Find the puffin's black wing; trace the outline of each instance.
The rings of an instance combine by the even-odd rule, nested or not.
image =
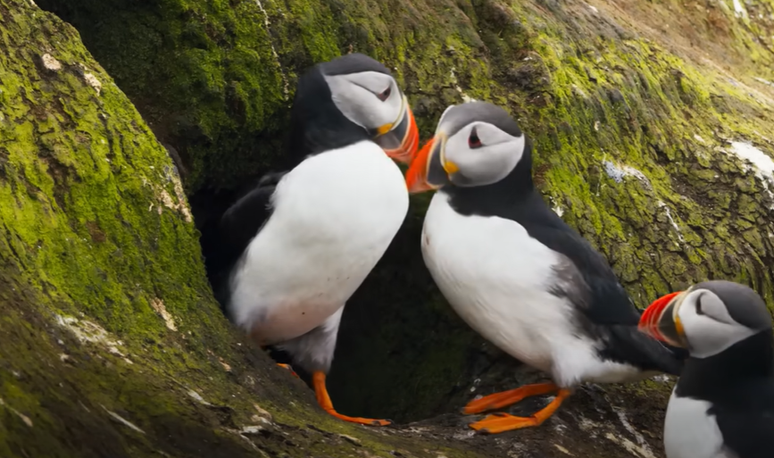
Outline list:
[[[537,215],[516,221],[527,229],[530,236],[560,255],[562,261],[554,267],[556,276],[555,293],[566,297],[595,324],[611,324],[637,326],[640,314],[632,302],[604,257],[599,253],[581,236],[549,209],[545,206],[545,210],[539,218]]]
[[[261,178],[256,187],[238,200],[224,212],[215,228],[206,262],[211,284],[216,297],[223,307],[229,301],[229,290],[228,281],[231,271],[252,239],[256,236],[264,224],[272,214],[271,198],[279,181],[286,172],[268,174]]]
[[[586,330],[604,341],[604,346],[599,355],[606,359],[630,363],[647,370],[655,370],[675,375],[679,374],[687,352],[666,346],[638,331],[637,327],[641,313],[636,308],[604,257],[593,248],[588,241],[570,227],[546,206],[532,204],[531,217],[518,220],[533,238],[559,254],[562,261],[554,267],[556,275],[552,293],[565,298],[573,305],[578,316],[584,318]]]
[[[770,378],[757,378],[735,388],[733,393],[723,392],[725,402],[713,401],[713,406],[709,409],[708,414],[714,414],[726,447],[733,451],[738,458],[770,458],[772,454],[772,440],[774,440],[774,381]]]

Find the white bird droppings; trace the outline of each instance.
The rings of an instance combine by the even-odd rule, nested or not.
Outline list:
[[[47,53],[41,56],[41,60],[43,65],[47,70],[54,71],[58,71],[62,69],[62,66],[60,62],[52,56]]]
[[[733,0],[733,3],[736,17],[744,18],[748,17],[748,14],[746,10],[742,4],[740,0]]]
[[[250,435],[253,434],[257,434],[265,429],[264,427],[257,425],[252,425],[250,426],[246,426],[242,428],[241,433],[242,434]]]
[[[193,390],[189,390],[187,394],[192,398],[201,404],[205,405],[206,406],[210,406],[211,404],[204,400],[203,397]]]
[[[630,176],[634,177],[641,181],[645,185],[647,189],[652,189],[651,184],[648,178],[640,171],[627,165],[620,164],[616,164],[610,161],[604,160],[603,164],[606,174],[617,183],[621,183],[625,177]]]
[[[152,307],[164,320],[167,328],[174,331],[178,331],[173,317],[166,309],[163,301],[157,298],[153,298],[150,302]]]
[[[637,456],[641,458],[655,458],[655,455],[648,449],[644,449],[631,441],[627,438],[619,437],[611,433],[606,433],[605,437],[616,444],[620,445],[624,448],[631,454]]]
[[[774,87],[774,82],[769,81],[765,79],[758,77],[754,77],[752,78],[759,82]]]
[[[460,94],[462,99],[464,103],[468,103],[476,100],[468,96],[459,85],[458,82],[455,71],[457,70],[453,67],[450,72],[450,76],[452,81],[454,85],[455,90]]]
[[[98,95],[100,94],[102,86],[101,82],[91,73],[85,73],[84,72],[83,77],[86,83],[90,86],[95,89]]]
[[[267,411],[257,404],[254,403],[253,406],[261,417],[267,419],[268,421],[272,421],[272,415]]]
[[[134,364],[117,348],[123,346],[123,342],[119,340],[113,340],[106,330],[100,326],[87,320],[82,320],[69,316],[56,315],[57,324],[62,327],[67,329],[82,343],[89,343],[98,345],[106,348],[109,353],[120,357],[129,364]],[[65,345],[62,341],[59,345]]]
[[[0,398],[0,406],[5,407],[8,409],[18,417],[29,427],[33,427],[33,423],[30,418],[20,412],[12,407],[6,404],[2,398]]]
[[[132,423],[120,416],[116,413],[107,409],[102,404],[101,406],[113,419],[135,431],[145,435],[145,432],[141,429]]]
[[[756,174],[763,180],[774,182],[774,160],[759,149],[749,143],[736,141],[738,142],[731,142],[732,151],[731,152],[740,158],[745,159],[752,163],[756,169]]]
[[[264,16],[264,24],[266,31],[270,31],[271,24],[269,20],[269,16],[262,4],[260,0],[255,0],[256,4]],[[287,77],[284,72],[282,68],[278,65],[279,72],[283,81],[283,92],[286,99],[289,94],[289,83]],[[280,59],[275,47],[272,41],[270,39],[270,47],[274,58],[277,63],[279,63]]]
[[[729,152],[741,159],[744,170],[747,171],[751,168],[746,162],[750,163],[755,174],[763,184],[764,188],[769,187],[774,188],[774,160],[759,149],[746,142],[735,141],[731,143],[731,148]],[[774,199],[774,194],[771,189],[766,189],[767,193]]]
[[[654,456],[647,442],[641,434],[628,422],[628,418],[623,410],[619,408],[613,407],[613,409],[618,416],[621,423],[628,432],[634,436],[638,443],[642,456],[649,458]]]
[[[678,234],[678,238],[682,243],[684,240],[679,225],[675,221],[672,216],[669,208],[664,202],[660,201],[658,203],[659,208],[663,208],[669,221],[677,233]]]

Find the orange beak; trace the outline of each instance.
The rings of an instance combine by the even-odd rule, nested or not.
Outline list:
[[[381,146],[389,157],[396,161],[408,164],[413,158],[419,145],[419,132],[411,109],[406,103],[406,112],[402,119],[396,124],[383,126],[380,130],[384,129],[386,132],[379,132],[379,136],[374,141]]]
[[[658,299],[651,304],[643,313],[640,319],[638,326],[639,331],[658,340],[674,346],[685,347],[685,336],[677,311],[681,303],[678,297],[684,292],[673,292]]]
[[[426,143],[413,160],[406,174],[406,182],[409,193],[418,193],[436,189],[438,187],[431,185],[428,181],[428,175],[431,157],[435,148],[436,140],[436,136]]]

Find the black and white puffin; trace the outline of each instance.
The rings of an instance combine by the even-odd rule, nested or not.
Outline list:
[[[528,418],[502,414],[492,415],[469,426],[478,431],[495,433],[542,424],[580,382],[620,382],[640,379],[656,373],[678,374],[682,360],[656,340],[638,332],[639,313],[604,258],[547,206],[532,180],[531,142],[504,109],[486,102],[473,102],[449,107],[440,118],[434,138],[422,148],[405,176],[410,193],[437,189],[425,216],[421,244],[423,258],[437,286],[458,315],[487,340],[522,362],[552,375],[553,383],[532,384],[472,401],[462,410],[467,415],[508,406],[529,396],[558,393],[549,405]]]
[[[293,364],[310,373],[318,402],[328,413],[343,420],[362,424],[385,425],[389,421],[344,416],[336,412],[328,395],[325,381],[332,362],[343,307],[384,253],[405,219],[409,202],[402,172],[392,158],[406,163],[419,147],[418,131],[407,99],[386,66],[363,54],[349,54],[315,66],[300,77],[291,113],[291,125],[285,172],[266,174],[255,188],[231,206],[220,219],[208,262],[209,275],[218,299],[231,319],[263,347],[273,346],[290,355]]]
[[[687,348],[690,354],[668,404],[664,426],[664,442],[667,458],[768,458],[774,456],[774,361],[772,318],[762,298],[747,286],[727,281],[708,281],[695,285],[683,292],[670,294],[653,302],[642,315],[640,325],[642,332],[675,346]]]

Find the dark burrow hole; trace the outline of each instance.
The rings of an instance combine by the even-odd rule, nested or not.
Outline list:
[[[336,409],[344,414],[377,418],[387,418],[401,423],[428,418],[443,413],[456,412],[479,392],[490,393],[496,390],[513,388],[526,380],[516,380],[514,370],[519,364],[483,340],[456,316],[435,286],[423,262],[420,250],[420,239],[424,212],[429,196],[412,197],[410,210],[403,225],[383,257],[345,307],[332,368],[328,378],[328,388]],[[217,190],[205,187],[189,198],[197,226],[204,240],[211,235],[211,226],[234,201],[258,180],[238,186],[231,190]],[[283,354],[272,351],[272,356],[280,362],[289,362]],[[208,255],[205,243],[202,250]]]

